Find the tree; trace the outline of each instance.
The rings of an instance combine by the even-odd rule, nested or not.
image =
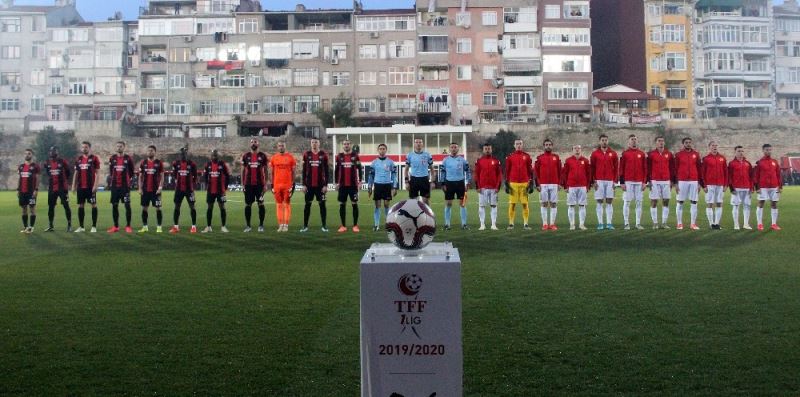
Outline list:
[[[58,149],[60,157],[67,159],[72,159],[78,156],[79,150],[79,145],[74,133],[72,131],[60,133],[56,132],[52,126],[48,126],[37,134],[35,139],[33,148],[36,161],[43,161],[47,159],[49,155],[49,151],[52,146]]]
[[[346,127],[355,126],[355,121],[352,116],[353,114],[353,104],[351,98],[347,97],[344,93],[340,93],[337,98],[332,101],[330,110],[325,110],[319,107],[314,113],[321,122],[324,128],[329,128],[334,127],[334,119],[335,121],[335,127]]]
[[[512,131],[506,131],[501,129],[494,137],[488,139],[486,143],[492,145],[493,155],[502,161],[504,161],[507,156],[514,151],[514,142],[520,138]]]

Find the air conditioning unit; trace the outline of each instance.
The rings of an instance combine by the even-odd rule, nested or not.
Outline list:
[[[703,99],[699,99],[698,98],[697,103],[700,106],[704,106],[705,104],[705,100]]]
[[[20,86],[18,85],[11,85],[11,91],[14,92],[19,92],[20,90]]]
[[[193,41],[194,37],[192,36],[185,36],[184,39],[184,41],[188,43]]]
[[[378,32],[370,32],[369,37],[372,39],[376,39],[380,37],[380,33]]]
[[[250,60],[249,64],[252,66],[256,67],[260,66],[260,60]]]
[[[339,63],[339,59],[334,57],[335,58],[331,58],[330,63],[333,65],[338,65]]]
[[[494,88],[498,88],[504,85],[504,79],[500,78],[496,78],[491,80],[491,84]]]

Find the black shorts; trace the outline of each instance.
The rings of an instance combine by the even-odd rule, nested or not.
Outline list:
[[[223,204],[227,201],[226,196],[225,194],[217,194],[207,193],[207,195],[206,200],[207,204],[212,204],[215,202],[222,204]]]
[[[64,191],[57,192],[48,192],[48,206],[55,206],[60,198],[62,205],[69,205],[69,196],[68,192]]]
[[[324,202],[326,197],[325,192],[324,194],[321,187],[307,187],[305,194],[305,202],[310,202],[316,199],[319,202]]]
[[[392,196],[393,184],[379,184],[375,183],[373,187],[373,200],[376,201],[383,200],[387,201],[391,201],[393,197]]]
[[[409,197],[413,199],[421,196],[425,198],[430,198],[430,183],[428,177],[414,177],[410,177],[409,191]]]
[[[35,206],[36,204],[36,197],[32,194],[34,193],[18,193],[18,197],[19,205],[20,207],[31,206]]]
[[[261,185],[245,185],[244,188],[245,204],[248,206],[257,201],[259,205],[263,204],[264,200],[264,187]]]
[[[130,190],[127,188],[111,188],[111,198],[110,203],[116,205],[121,201],[125,204],[130,203]]]
[[[349,198],[352,203],[358,203],[359,193],[358,188],[353,186],[349,187],[344,187],[340,186],[338,190],[338,201],[341,203],[346,203]]]
[[[79,188],[77,191],[77,201],[79,205],[81,205],[87,202],[92,205],[94,205],[97,203],[96,198],[96,193],[91,189],[87,189]]]
[[[196,201],[195,196],[195,192],[193,191],[183,192],[185,191],[175,191],[174,198],[174,202],[176,206],[180,206],[185,198],[190,205],[194,205]]]
[[[447,181],[443,183],[446,187],[445,196],[445,200],[453,200],[455,197],[459,200],[463,200],[465,193],[465,185],[464,181]]]
[[[141,196],[141,206],[143,207],[152,205],[153,207],[158,208],[162,208],[161,194],[154,192],[143,192]]]

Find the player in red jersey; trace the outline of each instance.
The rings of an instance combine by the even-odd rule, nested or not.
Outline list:
[[[171,234],[179,233],[180,208],[185,197],[190,210],[191,221],[192,223],[190,233],[197,233],[196,220],[196,212],[195,205],[196,201],[195,194],[195,186],[197,182],[197,166],[195,162],[188,159],[188,148],[183,146],[180,150],[180,159],[176,160],[171,164],[175,185],[174,202],[175,206],[173,214],[174,225],[170,230]]]
[[[542,224],[542,230],[557,230],[556,221],[558,197],[561,179],[562,164],[559,156],[553,152],[553,142],[548,138],[543,141],[544,153],[538,156],[534,165],[534,175],[536,188],[540,193]],[[549,223],[548,220],[548,207],[549,209]]]
[[[674,156],[670,151],[665,148],[665,139],[662,135],[655,138],[656,148],[648,153],[647,162],[647,182],[650,188],[650,212],[653,223],[653,229],[669,229],[667,222],[669,214],[669,203],[674,176]],[[662,203],[662,221],[659,227],[658,214],[657,208],[659,199]]]
[[[77,193],[79,227],[74,232],[84,232],[85,204],[88,200],[92,208],[92,223],[91,232],[96,233],[96,229],[98,214],[96,194],[99,178],[100,161],[98,157],[91,153],[91,142],[85,141],[81,144],[82,155],[78,157],[75,163],[74,170],[75,171],[72,184],[72,190]]]
[[[623,190],[623,206],[624,230],[631,230],[629,219],[630,205],[631,201],[636,201],[635,214],[635,228],[639,230],[644,229],[641,223],[643,200],[643,194],[647,177],[647,162],[645,153],[638,146],[638,138],[633,134],[628,137],[628,149],[625,150],[620,157],[619,166],[619,180]]]
[[[603,229],[614,230],[613,221],[613,200],[615,196],[614,187],[614,183],[618,177],[618,171],[619,159],[617,153],[608,146],[608,136],[602,133],[599,137],[600,146],[590,156],[590,160],[592,172],[592,179],[595,191],[594,196],[597,203],[596,211],[598,222],[597,230]],[[605,206],[606,224],[603,223],[603,206],[605,202]]]
[[[293,196],[295,189],[294,185],[295,177],[296,160],[292,154],[286,152],[286,142],[277,142],[278,153],[275,153],[270,160],[269,164],[271,172],[272,192],[276,201],[276,215],[279,225],[278,232],[287,232],[291,216],[291,197]]]
[[[573,145],[573,155],[566,159],[562,170],[561,181],[562,186],[567,190],[568,217],[570,225],[570,230],[575,230],[575,206],[579,206],[579,223],[578,228],[581,230],[586,230],[585,223],[588,190],[591,182],[591,170],[590,161],[582,156],[582,149],[580,145]]]
[[[740,230],[739,217],[739,207],[744,205],[743,226],[744,229],[751,230],[752,228],[749,224],[749,219],[751,208],[751,194],[754,190],[753,179],[753,165],[744,157],[744,150],[742,146],[735,146],[735,157],[728,165],[728,181],[731,194],[732,215],[734,222],[734,230]]]
[[[708,155],[703,158],[701,165],[701,174],[700,183],[705,193],[705,200],[707,205],[706,214],[711,230],[721,230],[720,224],[722,216],[722,206],[725,187],[728,186],[727,175],[727,162],[724,156],[718,152],[718,145],[716,141],[712,140],[708,144],[710,151]]]
[[[139,231],[139,233],[144,233],[149,231],[148,222],[148,209],[151,204],[156,210],[157,225],[156,232],[161,234],[163,217],[161,208],[162,206],[161,196],[163,185],[164,163],[160,160],[155,158],[156,154],[156,148],[153,144],[147,147],[147,158],[140,163],[139,170],[139,192],[141,196],[142,216],[143,227]]]
[[[363,176],[363,169],[358,154],[352,151],[352,146],[349,140],[342,141],[343,151],[337,154],[334,173],[338,191],[338,200],[340,204],[339,212],[340,214],[341,225],[337,232],[342,233],[347,231],[345,219],[346,217],[346,203],[349,197],[352,205],[353,217],[353,226],[352,231],[358,233],[360,230],[358,226],[358,219],[359,213],[358,206],[359,190]]]
[[[676,207],[677,229],[682,231],[683,227],[682,214],[683,216],[683,203],[687,200],[691,201],[690,214],[690,226],[692,230],[697,230],[700,228],[696,225],[698,194],[699,196],[698,188],[701,165],[701,157],[699,153],[692,148],[692,138],[685,137],[682,141],[683,149],[675,154],[675,178],[677,179],[676,198],[677,203]]]
[[[49,227],[44,231],[49,232],[54,231],[53,223],[56,205],[59,199],[64,208],[68,224],[67,231],[72,232],[71,221],[71,210],[69,204],[69,186],[70,172],[71,168],[65,160],[60,158],[56,147],[51,147],[49,153],[50,158],[45,162],[42,168],[48,177],[49,182],[48,201],[48,213]]]
[[[224,234],[229,232],[226,226],[227,212],[225,207],[227,186],[230,176],[230,172],[227,164],[219,156],[219,152],[216,148],[211,151],[211,160],[204,166],[204,174],[207,185],[207,213],[206,211],[207,226],[201,233],[207,233],[212,232],[212,220],[214,203],[216,202],[219,206],[221,218],[221,230]]]
[[[779,162],[771,157],[772,147],[769,143],[762,146],[763,157],[756,162],[753,179],[755,186],[758,191],[758,207],[756,211],[757,218],[758,230],[763,230],[763,208],[765,201],[769,200],[771,203],[771,230],[781,230],[777,223],[778,215],[778,203],[783,186]]]
[[[252,204],[257,201],[259,213],[259,223],[258,232],[264,232],[264,221],[266,213],[264,203],[264,197],[266,186],[266,169],[268,162],[267,155],[259,151],[259,141],[254,138],[250,140],[250,151],[242,156],[242,185],[244,186],[245,206],[245,215],[246,227],[243,232],[251,232],[251,224]]]
[[[125,231],[132,234],[131,222],[132,212],[130,202],[130,190],[132,186],[132,178],[134,174],[134,161],[132,157],[124,152],[126,146],[125,142],[120,141],[116,143],[116,153],[110,157],[109,164],[110,168],[109,172],[111,194],[112,214],[114,225],[108,229],[108,233],[115,233],[119,231],[119,212],[118,205],[120,201],[124,204],[126,214],[126,224]]]
[[[530,155],[523,150],[523,141],[519,139],[514,142],[515,151],[508,155],[505,160],[505,190],[509,197],[508,217],[509,221],[507,229],[512,231],[514,228],[516,209],[516,205],[521,204],[523,211],[523,230],[530,230],[528,224],[529,216],[528,195],[532,192],[533,186],[533,174],[532,159]]]
[[[22,218],[23,228],[20,232],[29,234],[33,232],[36,219],[35,209],[38,192],[38,175],[40,171],[40,166],[33,161],[33,151],[26,148],[25,153],[24,162],[18,166],[18,171],[19,181],[17,190],[19,205],[22,209]]]
[[[322,232],[327,232],[326,219],[327,215],[326,202],[327,185],[330,180],[330,175],[329,158],[327,153],[320,149],[320,141],[316,138],[312,138],[310,142],[311,150],[307,151],[303,155],[303,164],[302,169],[303,187],[305,195],[304,218],[303,228],[299,231],[304,232],[308,231],[308,224],[311,212],[311,205],[313,200],[316,199],[319,205],[322,228]]]
[[[476,161],[474,173],[475,186],[479,193],[479,215],[480,225],[479,230],[485,230],[485,208],[487,205],[491,207],[490,213],[491,225],[491,230],[498,230],[496,225],[497,217],[497,198],[499,189],[502,182],[502,173],[500,160],[492,155],[492,145],[487,143],[483,145],[483,155]]]

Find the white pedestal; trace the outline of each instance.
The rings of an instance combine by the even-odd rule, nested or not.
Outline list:
[[[401,251],[391,244],[373,244],[361,260],[361,397],[430,397],[434,392],[436,397],[462,396],[463,359],[462,344],[461,265],[458,251],[449,243],[433,243],[424,249],[417,251]]]

